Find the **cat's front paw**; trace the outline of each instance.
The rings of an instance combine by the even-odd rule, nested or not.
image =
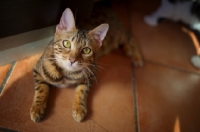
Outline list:
[[[35,122],[38,122],[42,120],[45,112],[45,108],[46,106],[45,105],[41,105],[37,106],[38,105],[33,105],[31,108],[30,112],[31,120]]]
[[[81,105],[78,106],[73,108],[72,115],[75,121],[80,122],[83,120],[87,113],[87,111],[86,107],[85,107]]]

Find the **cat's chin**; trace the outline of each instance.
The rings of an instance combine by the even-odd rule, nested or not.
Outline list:
[[[65,69],[69,71],[75,72],[76,71],[80,71],[82,69],[78,67],[68,66],[66,66]]]

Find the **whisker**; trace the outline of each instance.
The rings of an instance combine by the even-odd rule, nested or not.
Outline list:
[[[87,86],[89,89],[89,81],[87,73],[83,70],[82,70],[84,77],[85,75],[86,80],[85,81],[87,80]],[[85,68],[83,67],[82,67],[83,69]]]
[[[94,73],[87,67],[85,67],[94,77],[95,81],[96,79],[96,84],[98,85],[97,79]]]
[[[78,63],[81,64],[85,64],[93,67],[98,70],[98,68],[100,68],[104,70],[106,69],[101,66],[93,64],[85,63]]]
[[[106,69],[102,67],[97,65],[91,64],[90,63],[91,66],[103,69],[104,70]]]
[[[96,62],[98,64],[108,66],[110,65],[108,64]]]

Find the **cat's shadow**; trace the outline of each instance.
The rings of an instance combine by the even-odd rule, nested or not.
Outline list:
[[[49,120],[47,119],[52,118],[52,116],[55,112],[55,107],[57,99],[59,98],[60,92],[61,92],[63,91],[56,87],[50,87],[50,90],[48,99],[47,104],[47,108],[44,116],[44,120]],[[98,91],[98,86],[94,85],[94,87],[92,87],[88,96],[87,106],[87,110],[88,110],[87,114],[84,120],[83,121],[83,122],[88,120],[91,119],[92,115],[93,117],[93,108],[92,110],[93,103],[93,99],[96,94]],[[74,93],[75,91],[75,87],[71,88],[74,89]]]
[[[84,120],[85,121],[86,121],[92,118],[93,114],[94,113],[92,108],[94,101],[93,99],[96,94],[97,93],[99,88],[97,87],[99,86],[94,85],[96,86],[92,87],[88,96],[87,103],[87,108],[88,112],[87,110],[87,115]]]
[[[44,116],[45,120],[49,118],[51,118],[51,117],[54,113],[55,104],[58,97],[61,91],[57,88],[52,86],[50,86],[50,90],[48,99],[47,104],[46,112],[45,113],[45,118]]]
[[[93,109],[95,101],[94,100],[96,99],[94,99],[96,95],[97,94],[98,94],[101,87],[100,88],[99,81],[100,83],[102,78],[103,79],[105,73],[106,72],[109,70],[105,70],[108,68],[110,64],[107,62],[101,61],[104,63],[99,63],[103,69],[98,69],[98,71],[96,75],[97,79],[98,80],[90,90],[87,101],[87,108],[88,112],[87,110],[87,115],[84,120],[85,121],[89,120],[93,118],[93,114],[95,114],[95,111]],[[104,73],[102,73],[103,71]]]

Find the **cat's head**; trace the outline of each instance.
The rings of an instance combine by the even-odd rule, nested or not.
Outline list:
[[[87,30],[80,30],[76,28],[75,23],[74,17],[72,12],[68,7],[63,13],[59,23],[56,28],[56,31],[54,39],[54,47],[53,45],[54,51],[54,55],[59,65],[63,68],[67,70],[74,71],[81,70],[82,68],[87,66],[94,62],[95,56],[102,44],[102,42],[105,37],[108,30],[109,26],[108,24],[102,24],[99,26],[89,31]]]

